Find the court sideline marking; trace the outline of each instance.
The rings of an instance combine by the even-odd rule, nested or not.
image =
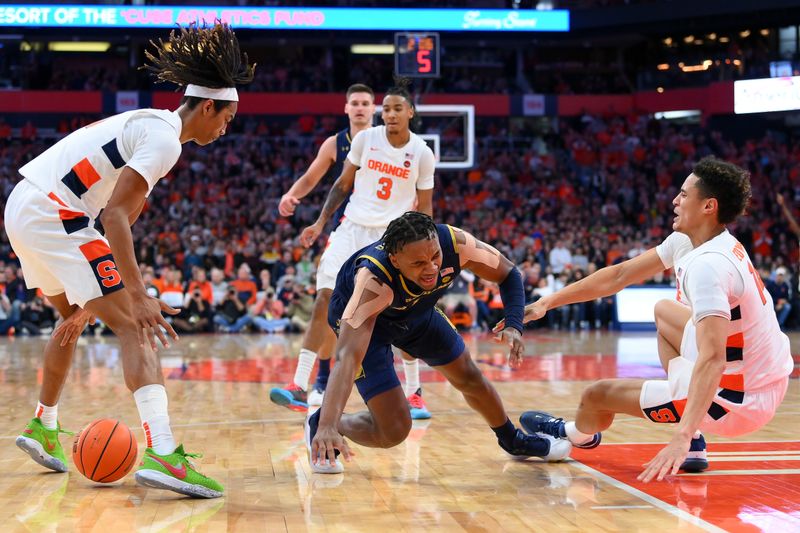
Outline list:
[[[573,460],[568,464],[607,483],[632,495],[678,518],[710,532],[719,533],[726,533],[725,530],[718,527],[704,520],[663,501],[629,485],[597,470],[584,464],[577,460]]]

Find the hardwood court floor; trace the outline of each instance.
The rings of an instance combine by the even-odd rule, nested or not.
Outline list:
[[[640,484],[634,480],[642,466],[669,438],[671,429],[620,416],[597,450],[575,452],[573,461],[557,464],[512,460],[497,446],[493,433],[436,372],[422,366],[423,391],[434,418],[415,424],[408,441],[388,451],[354,447],[358,455],[341,476],[311,475],[303,441],[302,415],[274,406],[268,399],[269,387],[290,380],[300,339],[295,336],[188,336],[162,354],[174,433],[189,451],[203,452],[202,470],[225,484],[226,498],[215,500],[191,500],[172,493],[136,487],[131,476],[109,487],[93,484],[73,470],[68,474],[47,473],[16,448],[14,440],[32,415],[37,399],[42,338],[0,339],[0,394],[4,403],[0,439],[0,531],[91,531],[121,533],[129,531],[620,531],[799,531],[800,527],[800,387],[796,374],[776,418],[762,430],[732,442],[709,437],[712,468],[703,475],[683,475],[660,483]],[[543,409],[560,416],[571,416],[585,384],[602,377],[661,377],[653,334],[589,333],[527,335],[527,360],[519,371],[505,368],[505,351],[482,337],[467,340],[474,357],[496,385],[513,420],[525,409]],[[136,407],[122,380],[116,340],[83,337],[60,408],[62,426],[75,431],[98,417],[116,417],[127,423],[143,443]],[[355,393],[347,409],[359,409],[362,401]],[[71,449],[71,439],[62,436],[62,444]]]

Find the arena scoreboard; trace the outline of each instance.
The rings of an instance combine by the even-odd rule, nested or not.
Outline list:
[[[440,45],[438,33],[411,33],[404,32],[395,34],[395,75],[416,78],[438,78],[440,74]]]

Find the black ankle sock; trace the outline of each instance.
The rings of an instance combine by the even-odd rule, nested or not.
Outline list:
[[[499,441],[509,447],[513,444],[514,439],[516,435],[516,428],[512,422],[507,418],[506,422],[502,425],[498,427],[492,428],[497,436]]]

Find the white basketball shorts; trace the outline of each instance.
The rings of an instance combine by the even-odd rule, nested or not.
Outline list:
[[[27,180],[23,180],[17,184],[7,200],[5,211],[5,228],[14,251],[20,260],[26,284],[29,288],[40,288],[47,297],[65,293],[69,302],[83,307],[88,301],[122,289],[123,285],[106,239],[94,226],[94,221],[86,214],[69,207],[53,193],[47,194]]]
[[[358,225],[345,217],[335,231],[331,234],[326,248],[320,260],[316,280],[317,291],[324,289],[334,290],[337,275],[345,262],[357,251],[381,239],[386,227],[370,227]]]

